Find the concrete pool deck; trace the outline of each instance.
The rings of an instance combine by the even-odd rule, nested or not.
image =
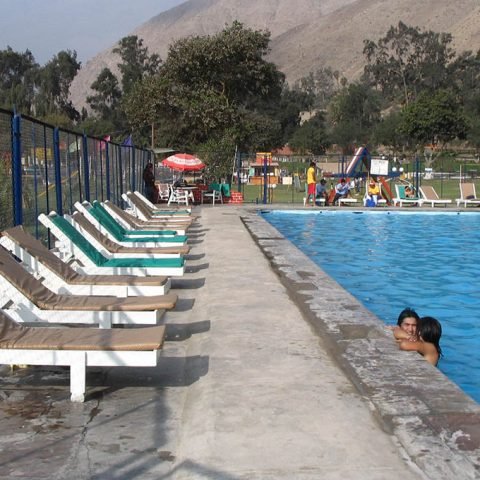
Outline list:
[[[190,253],[185,277],[173,280],[173,290],[181,298],[175,311],[166,314],[167,340],[157,368],[93,369],[87,375],[87,402],[75,405],[69,401],[68,373],[60,369],[34,367],[9,373],[6,369],[0,377],[0,478],[42,479],[261,479],[338,480],[476,479],[480,477],[480,406],[416,354],[399,351],[381,322],[258,215],[254,207],[206,206],[193,209],[201,217],[189,230]]]

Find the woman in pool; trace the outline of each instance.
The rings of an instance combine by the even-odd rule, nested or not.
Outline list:
[[[442,333],[441,323],[433,317],[422,317],[417,326],[417,331],[419,338],[417,341],[411,341],[407,339],[400,342],[399,346],[401,350],[412,351],[416,351],[422,355],[430,363],[435,366],[437,365],[439,359],[442,354],[439,343]]]

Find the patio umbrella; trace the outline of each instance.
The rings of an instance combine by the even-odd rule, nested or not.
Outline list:
[[[206,165],[197,157],[189,154],[183,153],[178,153],[180,154],[175,154],[168,157],[162,161],[162,165],[166,166],[174,170],[185,172],[190,171],[198,171],[203,169]]]

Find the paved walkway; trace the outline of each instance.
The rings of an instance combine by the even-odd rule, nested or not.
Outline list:
[[[200,218],[188,233],[192,248],[185,277],[173,281],[173,289],[181,298],[176,310],[166,315],[168,337],[160,363],[156,369],[92,369],[87,376],[88,394],[85,404],[72,404],[68,399],[68,371],[51,368],[30,368],[1,375],[0,396],[0,479],[209,479],[228,480],[267,479],[326,480],[349,479],[359,480],[460,479],[478,478],[478,466],[454,447],[445,454],[438,443],[433,445],[427,430],[422,437],[411,423],[396,424],[397,413],[391,406],[383,409],[380,391],[364,387],[374,378],[367,354],[360,361],[354,345],[365,332],[377,342],[382,333],[372,337],[372,319],[367,330],[346,325],[354,309],[344,304],[346,338],[340,351],[333,340],[338,333],[334,324],[324,321],[325,334],[311,313],[325,310],[332,297],[327,293],[311,296],[316,286],[312,265],[303,265],[294,272],[288,264],[304,261],[277,233],[248,210],[240,207],[212,206],[195,209]],[[467,402],[473,426],[478,418],[478,407]],[[429,469],[422,457],[429,461],[430,455],[439,460],[440,468]],[[338,288],[322,276],[323,288]],[[444,473],[443,463],[454,464],[454,469]],[[416,409],[416,405],[403,404],[404,409]],[[477,443],[469,448],[474,455]],[[294,273],[302,279],[290,278]],[[360,371],[367,372],[363,380]]]

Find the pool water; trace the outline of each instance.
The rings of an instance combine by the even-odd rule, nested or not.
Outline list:
[[[443,333],[440,343],[443,353],[438,368],[478,402],[480,402],[480,215],[474,212],[384,212],[318,211],[274,211],[264,212],[263,217],[369,309],[388,324],[395,324],[399,313],[405,307],[414,308],[420,316],[433,316],[441,322]]]

